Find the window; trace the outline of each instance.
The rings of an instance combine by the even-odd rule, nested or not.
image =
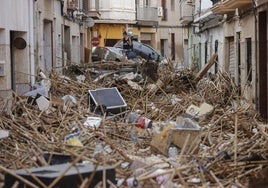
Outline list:
[[[88,0],[83,0],[83,2],[82,9],[86,12],[84,13],[88,13],[89,3],[88,5]]]
[[[150,0],[144,0],[144,7],[150,7]]]
[[[175,34],[173,33],[171,33],[171,59],[174,60],[175,60]]]
[[[207,63],[208,49],[208,42],[206,40],[205,45],[205,60],[204,58],[205,64]]]
[[[162,0],[162,4],[161,2],[163,8],[163,12],[162,21],[167,21],[167,16],[168,12],[166,4],[166,0]]]

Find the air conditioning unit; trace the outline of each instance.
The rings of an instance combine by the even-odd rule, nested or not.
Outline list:
[[[158,7],[158,12],[157,10],[158,17],[162,17],[163,15],[163,8],[162,7]]]

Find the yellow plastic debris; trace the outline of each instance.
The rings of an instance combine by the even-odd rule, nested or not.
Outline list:
[[[77,146],[82,147],[83,145],[81,141],[80,141],[78,137],[71,137],[73,138],[68,138],[70,139],[66,140],[66,144],[74,146]]]
[[[162,139],[166,137],[167,135],[167,131],[174,128],[174,125],[172,124],[169,125],[163,128],[162,132],[161,133],[161,137]]]

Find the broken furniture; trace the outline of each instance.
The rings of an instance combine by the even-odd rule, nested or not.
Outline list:
[[[37,168],[25,169],[14,171],[15,174],[20,176],[24,178],[32,183],[41,187],[40,183],[37,182],[36,179],[37,178],[45,185],[49,186],[54,180],[63,174],[64,175],[62,178],[54,187],[61,188],[72,188],[77,187],[82,183],[85,178],[90,178],[93,172],[95,177],[93,177],[89,187],[92,188],[98,184],[98,183],[103,181],[103,171],[105,170],[106,175],[106,179],[110,181],[115,184],[115,169],[111,167],[103,167],[99,166],[94,172],[95,166],[91,164],[84,164],[78,163],[74,166],[73,166],[64,174],[65,170],[69,167],[70,163],[66,163],[64,164],[54,165],[41,167]],[[11,188],[17,180],[19,183],[18,188],[24,188],[28,186],[26,184],[10,174],[5,174],[5,188]],[[36,178],[32,177],[35,176]]]
[[[89,90],[89,101],[90,111],[103,114],[103,113],[112,114],[117,114],[125,111],[127,106],[127,105],[120,93],[116,87],[112,87],[114,88],[104,88],[93,90]]]
[[[49,153],[47,152],[42,155],[47,163],[50,165],[56,165],[61,164],[68,163],[72,162],[75,158],[76,157],[68,154],[56,153]],[[81,161],[77,161],[80,163],[82,163],[82,160],[79,160]]]

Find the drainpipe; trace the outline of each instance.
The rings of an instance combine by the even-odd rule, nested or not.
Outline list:
[[[138,3],[137,5],[137,0],[135,0],[135,19],[137,22],[137,9]]]
[[[258,51],[257,38],[258,37],[257,32],[258,31],[257,28],[257,19],[256,4],[255,0],[252,0],[253,7],[254,21],[254,30],[255,34],[254,32],[255,38],[255,95],[256,101],[255,108],[258,109],[259,109],[259,99],[258,94],[259,96],[258,90],[259,85],[258,87],[259,80],[258,77],[258,53],[257,55]]]
[[[138,24],[138,15],[137,10],[138,12],[138,7],[139,3],[138,5],[138,0],[135,0],[135,16],[136,26],[138,29],[139,31],[140,26]],[[140,37],[140,31],[138,32],[138,36],[137,40],[139,41]]]
[[[35,48],[34,44],[35,38],[35,13],[34,15],[35,9],[35,0],[29,0],[29,18],[29,50],[30,74],[30,78],[31,84],[32,86],[35,82],[35,54],[34,50]]]
[[[61,49],[62,55],[61,53],[62,57],[61,56],[62,60],[62,72],[63,76],[65,74],[65,70],[66,68],[64,52],[65,52],[64,45],[65,41],[64,40],[65,35],[64,31],[65,25],[64,7],[64,2],[65,1],[61,0],[61,15],[62,19],[61,28]]]

